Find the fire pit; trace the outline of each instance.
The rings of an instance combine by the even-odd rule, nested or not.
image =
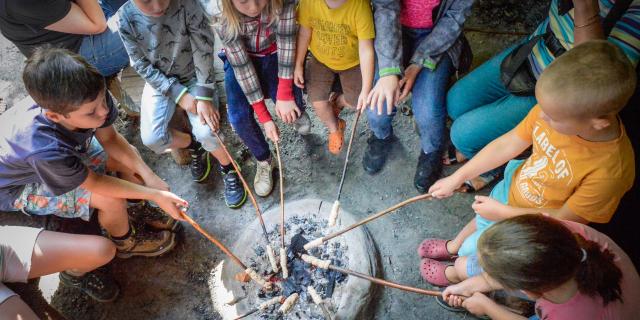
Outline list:
[[[299,259],[296,254],[303,250],[306,241],[315,239],[329,232],[340,229],[355,222],[355,218],[342,207],[339,220],[335,227],[327,229],[327,221],[332,203],[314,199],[302,199],[285,204],[286,221],[285,225],[288,260],[289,278],[284,280],[281,271],[271,278],[275,285],[275,291],[265,292],[255,282],[243,283],[236,280],[235,275],[242,270],[228,260],[223,261],[215,270],[210,282],[210,288],[216,309],[224,319],[232,319],[256,308],[263,302],[280,295],[286,297],[294,293],[299,293],[298,303],[285,315],[285,319],[324,319],[323,312],[320,307],[314,304],[307,288],[311,285],[324,300],[324,304],[334,319],[348,319],[369,318],[367,307],[373,294],[373,288],[370,282],[354,277],[347,276],[333,271],[315,268]],[[373,276],[377,276],[378,253],[368,230],[363,226],[328,242],[323,246],[309,250],[309,254],[322,259],[332,259],[332,264]],[[271,266],[265,252],[266,244],[258,221],[256,220],[246,228],[231,250],[251,267],[266,278],[271,272]],[[273,247],[278,252],[280,245],[280,206],[275,206],[262,215]],[[283,317],[278,312],[279,303],[251,315],[249,319],[274,319]]]

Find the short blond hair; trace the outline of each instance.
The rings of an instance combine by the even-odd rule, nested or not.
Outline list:
[[[570,116],[584,118],[594,118],[617,113],[624,107],[634,92],[636,85],[636,79],[635,68],[621,49],[605,40],[593,40],[581,44],[568,51],[559,57],[544,70],[537,82],[536,89],[536,95],[542,94],[549,99],[561,102],[565,114]]]
[[[234,6],[232,0],[218,0],[221,11],[219,15],[214,14],[214,25],[218,24],[219,35],[222,41],[226,43],[237,40],[241,33],[242,28],[241,27],[243,16]],[[269,0],[263,11],[266,13],[269,18],[269,26],[276,24],[282,11],[284,4],[283,0]]]

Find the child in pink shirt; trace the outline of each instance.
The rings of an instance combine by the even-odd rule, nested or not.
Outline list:
[[[574,222],[557,220],[548,216],[529,214],[503,220],[490,227],[480,238],[478,244],[478,259],[484,273],[447,288],[443,293],[443,299],[453,306],[461,306],[477,315],[487,315],[493,319],[525,319],[498,305],[481,293],[499,289],[520,290],[531,298],[536,300],[535,316],[529,319],[560,320],[589,320],[638,319],[640,315],[640,278],[629,257],[607,236],[587,226]]]

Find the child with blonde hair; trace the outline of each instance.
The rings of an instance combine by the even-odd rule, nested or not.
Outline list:
[[[448,197],[467,180],[507,162],[503,180],[495,186],[489,197],[477,196],[472,206],[477,215],[453,240],[427,239],[417,249],[422,259],[421,274],[429,283],[444,286],[480,273],[475,255],[477,239],[486,228],[497,221],[524,214],[543,212],[556,218],[583,223],[607,223],[613,215],[621,198],[632,186],[634,179],[634,153],[618,114],[635,90],[636,81],[635,70],[628,58],[614,45],[604,41],[589,41],[578,46],[559,57],[545,71],[536,84],[536,96],[539,103],[516,128],[491,143],[454,174],[435,183],[429,191],[436,198]],[[532,145],[532,155],[526,160],[510,160]],[[459,255],[453,266],[439,260],[450,260]]]
[[[229,0],[218,0],[217,8],[213,14],[214,29],[223,42],[223,51],[218,55],[224,62],[224,78],[229,120],[233,128],[257,160],[256,174],[254,180],[254,189],[259,196],[267,196],[273,189],[272,171],[275,165],[267,142],[263,133],[254,118],[254,112],[268,137],[272,141],[279,141],[279,131],[265,103],[265,97],[269,97],[275,104],[275,112],[285,123],[293,124],[299,134],[308,134],[310,130],[310,121],[306,113],[301,90],[293,86],[294,61],[297,30],[295,4],[294,0],[259,0],[251,1]]]

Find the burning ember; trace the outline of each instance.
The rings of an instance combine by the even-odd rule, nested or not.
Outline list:
[[[326,228],[326,221],[319,222],[313,219],[296,217],[291,217],[285,224],[285,229],[289,232],[296,229],[295,235],[291,238],[287,251],[287,255],[289,275],[288,279],[283,279],[281,273],[272,276],[270,280],[279,284],[273,291],[267,291],[257,288],[257,296],[262,302],[277,296],[288,297],[294,293],[299,293],[298,303],[291,310],[291,314],[298,314],[300,318],[315,319],[325,319],[322,310],[314,305],[312,298],[308,292],[308,287],[312,286],[322,299],[331,299],[335,292],[335,287],[346,281],[346,276],[338,272],[314,267],[300,259],[300,255],[308,252],[303,248],[308,241],[304,235],[314,238],[322,235],[320,231]],[[349,248],[339,242],[335,242],[310,250],[309,254],[324,259],[331,260],[335,266],[345,266],[347,261],[343,251]],[[269,263],[263,244],[257,244],[254,250],[256,257],[249,260],[251,267],[257,270],[263,270]],[[281,316],[278,312],[279,303],[262,312],[259,319],[274,319]],[[279,225],[269,235],[274,247],[279,247],[278,235]]]

